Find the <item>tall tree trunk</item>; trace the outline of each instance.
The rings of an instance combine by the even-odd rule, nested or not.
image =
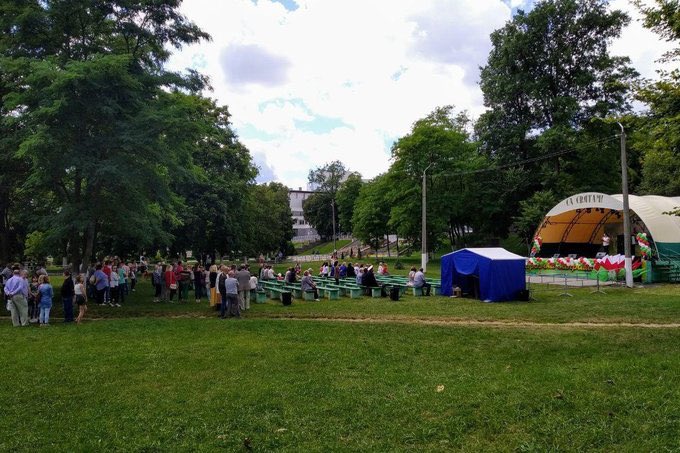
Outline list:
[[[80,234],[77,230],[74,230],[71,235],[70,244],[70,259],[71,269],[74,274],[80,273],[81,268],[81,261],[82,257],[81,248],[81,244],[82,242]]]
[[[388,233],[387,236],[387,256],[390,257],[391,257],[390,246],[390,238]]]
[[[83,253],[81,261],[80,259],[81,264],[86,265],[91,261],[93,253],[94,245],[96,238],[96,229],[94,221],[90,221],[87,227],[83,238],[84,242]],[[81,267],[80,272],[84,271]]]
[[[395,235],[396,239],[396,244],[397,254],[398,259],[400,255],[399,244],[399,239],[398,235]]]

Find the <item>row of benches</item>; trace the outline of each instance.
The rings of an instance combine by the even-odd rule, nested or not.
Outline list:
[[[333,279],[319,278],[314,278],[320,298],[331,300],[337,300],[342,296],[353,298],[361,297],[369,292],[374,299],[382,296],[382,287],[367,287],[357,284],[355,280],[350,278],[341,279],[337,285]],[[256,292],[256,301],[259,303],[265,302],[267,298],[275,300],[281,300],[283,293],[290,293],[292,297],[305,300],[314,300],[314,295],[313,291],[305,291],[303,292],[299,284],[292,284],[282,281],[265,281],[261,282],[262,290]],[[400,295],[404,294],[410,289],[414,296],[423,296],[422,288],[411,287],[406,284],[406,280],[398,280],[394,277],[382,278],[378,281],[389,291],[391,288],[396,287],[400,289]],[[442,286],[438,283],[432,283],[432,295],[440,294]]]

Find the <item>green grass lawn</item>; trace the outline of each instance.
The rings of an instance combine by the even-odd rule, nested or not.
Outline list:
[[[0,338],[5,345],[0,390],[2,433],[0,451],[43,449],[57,451],[130,450],[142,451],[242,449],[245,439],[257,452],[276,449],[292,451],[365,450],[396,451],[464,449],[537,451],[590,449],[644,451],[680,448],[680,388],[676,384],[680,369],[680,334],[679,330],[623,329],[587,330],[544,330],[394,325],[365,325],[278,320],[156,319],[123,319],[41,329],[13,329],[3,322]]]
[[[89,321],[79,326],[59,324],[60,304],[55,302],[52,327],[15,329],[5,315],[0,321],[0,340],[4,345],[0,370],[0,451],[50,450],[55,451],[130,450],[142,451],[244,449],[244,439],[254,450],[313,451],[513,450],[518,451],[575,450],[644,451],[680,449],[680,386],[680,329],[627,327],[550,328],[554,323],[587,322],[680,323],[680,287],[667,284],[631,290],[611,288],[606,295],[591,295],[588,290],[573,291],[574,298],[561,298],[558,291],[538,293],[535,302],[490,304],[445,298],[364,299],[314,302],[295,301],[289,308],[273,302],[254,306],[242,320],[219,320],[205,304],[153,304],[149,282],[142,282],[123,308],[92,306]],[[420,319],[470,321],[528,321],[542,324],[522,327],[440,326],[408,323]],[[327,320],[334,318],[368,318],[399,323],[354,323]]]

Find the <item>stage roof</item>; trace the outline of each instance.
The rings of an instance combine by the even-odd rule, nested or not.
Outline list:
[[[622,223],[622,212],[623,208],[622,195],[610,195],[592,192],[574,195],[560,202],[548,212],[537,232],[542,237],[544,243],[584,243],[599,244],[606,224]],[[680,206],[680,197],[667,197],[650,195],[644,196],[629,195],[629,203],[632,213],[643,223],[657,245],[668,244],[680,244],[680,217],[664,214]],[[671,249],[678,250],[675,245]]]

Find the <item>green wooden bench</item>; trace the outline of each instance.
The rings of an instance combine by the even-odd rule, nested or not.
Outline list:
[[[330,300],[338,300],[340,291],[339,289],[326,286],[324,287],[317,287],[318,292],[319,291],[321,297],[322,292],[323,293],[322,297],[327,298]]]
[[[360,286],[360,289],[365,293],[370,292],[372,298],[378,298],[382,296],[382,288],[380,287],[372,287]]]
[[[290,285],[284,285],[282,289],[290,291],[295,298],[302,298],[302,291],[300,287],[295,286],[288,284]]]
[[[347,295],[351,298],[358,298],[362,297],[363,293],[363,291],[361,287],[357,286],[345,286],[345,288]]]
[[[269,290],[269,298],[273,300],[281,300],[281,293],[284,291],[283,288],[275,287],[270,287]]]
[[[302,291],[302,299],[306,301],[313,301],[315,300],[314,295],[314,291],[312,290],[308,290],[306,291]]]
[[[256,291],[256,303],[260,304],[261,303],[265,303],[267,298],[267,295],[265,291],[263,290],[260,290]]]

